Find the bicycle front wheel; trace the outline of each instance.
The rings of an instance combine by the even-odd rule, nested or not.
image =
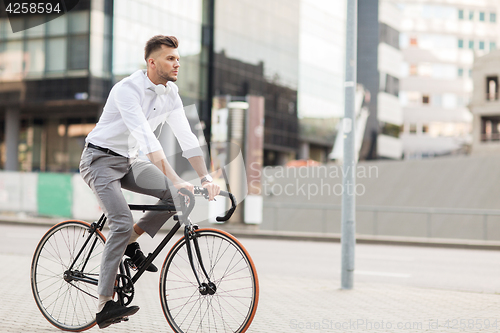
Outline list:
[[[188,258],[186,242],[183,237],[174,245],[167,256],[163,265],[160,280],[160,295],[163,312],[169,324],[174,331],[179,333],[200,332],[245,332],[251,324],[257,308],[259,293],[259,287],[257,273],[252,260],[246,250],[235,237],[221,230],[207,229],[198,229],[195,233],[198,242],[202,261],[211,282],[215,284],[216,289],[215,293],[201,293]],[[201,282],[208,283],[195,253],[192,240],[191,243],[194,265]]]
[[[82,221],[66,221],[53,226],[41,239],[34,253],[31,269],[31,285],[36,304],[46,319],[53,325],[62,330],[69,331],[82,331],[95,326],[95,315],[97,307],[97,285],[69,277],[73,276],[97,282],[105,239],[100,231],[96,230],[89,239],[90,233],[90,225]],[[75,261],[76,256],[80,253],[79,258]],[[74,261],[73,268],[69,270]],[[85,241],[87,244],[84,248]]]

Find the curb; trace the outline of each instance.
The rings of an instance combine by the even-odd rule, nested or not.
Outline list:
[[[386,245],[409,246],[433,247],[489,250],[500,251],[500,241],[491,241],[460,239],[431,238],[417,237],[392,236],[356,235],[356,244],[375,244]],[[251,238],[264,239],[287,240],[311,241],[328,242],[341,242],[341,234],[330,233],[328,234],[322,233],[307,232],[273,231],[242,228],[238,226],[221,224],[215,224],[209,226],[226,231],[239,238]],[[45,226],[50,227],[68,218],[48,218],[40,217],[0,215],[0,224],[35,226]],[[166,231],[160,228],[161,233]]]
[[[460,239],[426,238],[397,236],[384,236],[356,235],[356,244],[374,244],[387,245],[431,247],[469,249],[490,250],[500,251],[500,242],[496,241],[487,241]],[[253,232],[249,232],[242,230],[237,230],[229,228],[221,228],[237,237],[244,238],[279,239],[297,240],[306,241],[337,242],[341,242],[341,235],[337,234],[301,233],[281,231],[268,231],[258,230]]]

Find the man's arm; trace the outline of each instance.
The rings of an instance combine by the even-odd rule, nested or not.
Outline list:
[[[188,159],[188,160],[201,179],[209,174],[204,160],[202,156],[195,156]],[[220,186],[210,181],[206,181],[202,183],[202,186],[208,190],[209,200],[212,201],[216,195],[218,195],[220,191]]]
[[[181,99],[176,90],[176,97],[173,111],[169,113],[166,120],[178,141],[183,151],[183,157],[187,158],[190,163],[201,179],[209,174],[204,160],[202,156],[202,152],[199,145],[199,141],[192,131],[186,116]],[[211,182],[203,182],[202,186],[208,190],[209,200],[213,200],[215,196],[219,194],[220,188],[218,185]]]
[[[157,167],[158,167],[167,178],[172,181],[173,185],[178,189],[185,188],[192,192],[193,192],[194,186],[191,184],[182,180],[171,166],[166,158],[163,150],[160,150],[147,154],[148,159]]]

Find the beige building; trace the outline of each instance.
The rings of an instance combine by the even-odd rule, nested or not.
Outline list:
[[[473,69],[474,59],[484,55],[498,48],[500,32],[500,0],[398,0],[403,16],[401,27],[401,47],[404,59],[402,73],[400,99],[403,108],[404,128],[401,136],[405,158],[414,159],[467,152],[471,144],[472,116],[468,108],[473,90]]]
[[[477,155],[500,154],[500,109],[499,88],[500,66],[500,49],[477,59],[474,64],[473,73],[474,91],[470,107],[473,117],[473,137],[472,154]]]

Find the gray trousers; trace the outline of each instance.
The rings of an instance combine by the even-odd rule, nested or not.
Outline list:
[[[134,221],[130,210],[122,192],[121,188],[156,197],[160,199],[157,204],[166,204],[173,205],[174,201],[170,189],[172,184],[160,170],[150,162],[118,156],[114,156],[93,148],[86,148],[82,153],[80,165],[80,174],[95,194],[99,204],[107,218],[110,231],[105,245],[101,264],[98,287],[98,295],[112,296],[118,267],[132,233]],[[165,222],[175,213],[164,211],[148,211],[137,224],[146,232],[153,237]],[[179,195],[174,190],[176,200]]]

